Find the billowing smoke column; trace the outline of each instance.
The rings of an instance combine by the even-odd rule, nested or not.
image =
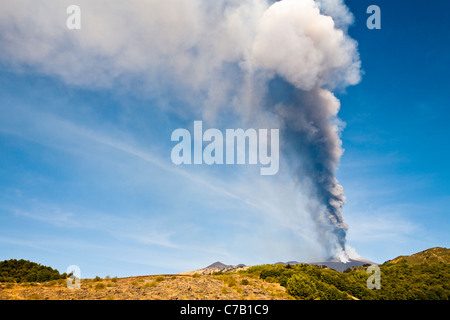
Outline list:
[[[309,213],[315,221],[319,241],[330,256],[345,259],[345,236],[347,228],[340,211],[344,202],[343,190],[336,180],[336,171],[342,152],[340,136],[340,123],[337,117],[340,105],[331,91],[358,83],[360,79],[360,65],[356,44],[346,33],[353,18],[342,0],[284,0],[277,2],[266,0],[171,0],[165,1],[117,0],[112,4],[106,0],[78,0],[82,19],[81,30],[71,31],[65,30],[66,8],[73,2],[64,0],[41,0],[38,4],[31,0],[4,0],[0,13],[0,61],[20,70],[33,70],[55,77],[71,85],[92,88],[129,90],[160,101],[172,96],[183,97],[183,103],[172,107],[174,111],[213,121],[219,113],[230,113],[258,127],[267,119],[274,119],[281,129],[285,155],[289,160],[300,192],[307,192],[322,205]],[[267,120],[266,125],[274,124]]]
[[[289,142],[290,151],[297,154],[299,162],[296,174],[298,180],[309,179],[311,196],[316,197],[323,205],[323,213],[312,213],[318,228],[319,237],[326,246],[330,255],[345,260],[345,239],[347,227],[343,220],[341,209],[345,201],[342,187],[335,178],[337,168],[342,152],[337,115],[340,106],[339,102],[329,90],[339,86],[354,84],[359,81],[359,60],[357,56],[355,43],[345,35],[344,31],[338,28],[331,17],[321,14],[319,4],[311,0],[298,1],[294,0],[286,0],[273,4],[263,15],[253,47],[253,59],[260,68],[271,70],[285,80],[271,80],[281,82],[286,88],[282,101],[275,105],[275,113],[283,120],[285,136]],[[341,13],[346,11],[335,1],[327,1],[329,10],[339,8]]]
[[[330,258],[335,258],[337,254],[340,259],[345,259],[345,239],[347,227],[343,220],[341,209],[345,201],[342,186],[338,184],[335,175],[342,151],[338,123],[333,122],[339,108],[339,101],[328,91],[321,89],[317,89],[310,91],[302,91],[297,89],[292,92],[289,105],[281,104],[277,105],[277,112],[284,122],[286,135],[292,152],[297,155],[298,162],[295,174],[298,181],[308,180],[310,187],[301,189],[310,191],[310,196],[316,198],[323,206],[321,212],[312,212],[312,217],[316,223],[319,239],[326,247]]]

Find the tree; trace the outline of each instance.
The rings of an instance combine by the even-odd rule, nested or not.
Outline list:
[[[5,282],[9,281],[18,282],[30,282],[43,281],[56,280],[61,278],[59,271],[50,267],[41,265],[37,263],[26,260],[20,259],[22,260],[10,259],[11,260],[0,261],[0,282]]]
[[[46,269],[42,270],[40,270],[37,274],[37,282],[45,282],[50,280],[52,275],[50,271]]]
[[[317,289],[315,283],[308,277],[304,275],[299,273],[300,274],[294,274],[287,282],[286,288],[288,293],[298,299],[303,299],[308,300],[317,298]]]
[[[32,273],[28,273],[25,277],[24,281],[27,282],[36,282],[37,280],[37,273],[35,272],[30,272]]]

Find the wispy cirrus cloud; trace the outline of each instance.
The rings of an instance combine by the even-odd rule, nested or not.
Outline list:
[[[147,218],[143,221],[142,217],[134,216],[130,214],[125,217],[112,214],[93,212],[84,208],[68,209],[63,208],[64,204],[44,203],[38,200],[30,200],[22,199],[22,203],[21,207],[9,206],[2,206],[3,211],[12,213],[15,217],[40,222],[60,229],[93,231],[105,234],[111,237],[148,245],[154,245],[166,247],[178,247],[169,239],[174,232],[163,231],[164,227],[155,219]]]

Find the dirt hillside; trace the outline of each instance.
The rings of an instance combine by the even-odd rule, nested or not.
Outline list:
[[[56,280],[44,283],[0,283],[0,300],[7,300],[37,299],[52,300],[139,300],[148,299],[153,300],[157,299],[172,300],[199,300],[203,299],[210,300],[230,299],[235,300],[256,299],[260,300],[279,299],[291,299],[283,287],[276,283],[270,283],[263,280],[237,274],[215,275],[171,275],[130,277],[126,278],[88,279],[81,280],[81,289],[71,289],[67,288],[65,280]]]

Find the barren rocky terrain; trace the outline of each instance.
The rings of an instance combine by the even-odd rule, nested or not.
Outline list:
[[[146,299],[155,300],[159,299],[170,300],[219,300],[223,299],[232,300],[238,299],[242,300],[249,299],[267,300],[272,299],[291,299],[283,287],[276,283],[270,283],[263,280],[237,274],[211,275],[201,275],[197,273],[191,275],[157,275],[122,278],[86,279],[81,280],[81,289],[68,289],[65,280],[56,280],[43,283],[0,283],[0,300],[21,300],[25,299],[48,300],[141,300]]]

